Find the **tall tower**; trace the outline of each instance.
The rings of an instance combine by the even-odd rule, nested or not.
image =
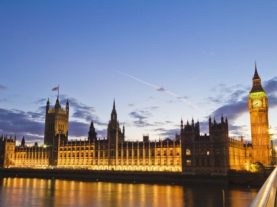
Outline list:
[[[119,123],[117,119],[117,114],[115,106],[115,100],[113,103],[113,108],[111,114],[111,119],[109,122],[107,132],[108,145],[108,149],[109,165],[116,165],[118,158],[118,146],[124,142],[124,135],[121,130]]]
[[[121,129],[119,123],[117,119],[117,114],[115,104],[115,100],[113,103],[113,108],[111,114],[111,118],[108,125],[108,131],[107,129],[108,136],[108,140],[111,145],[112,146],[116,144],[117,143],[122,143],[124,140],[124,134]],[[124,132],[125,131],[125,127],[123,127]]]
[[[89,128],[88,136],[88,140],[92,141],[96,141],[97,139],[97,135],[94,125],[93,121],[91,121],[90,130]]]
[[[48,99],[46,106],[45,127],[44,140],[44,144],[54,146],[52,145],[56,145],[58,141],[58,137],[59,137],[61,142],[66,142],[68,138],[68,129],[69,109],[69,103],[67,100],[66,107],[62,108],[60,104],[59,98],[57,98],[55,105],[52,109],[49,101]]]
[[[250,114],[251,132],[253,151],[252,158],[254,163],[259,162],[266,166],[270,165],[270,139],[269,134],[268,111],[268,100],[267,95],[262,86],[260,77],[257,70],[256,63],[255,66],[255,71],[253,79],[253,85],[251,90],[249,94],[248,102],[248,106]]]

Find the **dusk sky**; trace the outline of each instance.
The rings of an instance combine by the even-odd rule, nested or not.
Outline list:
[[[16,135],[20,140],[23,135],[30,141],[43,141],[45,106],[48,97],[53,105],[57,94],[50,89],[59,84],[62,103],[69,98],[70,106],[70,129],[69,134],[71,138],[84,138],[87,134],[90,121],[94,119],[96,129],[101,137],[106,136],[106,125],[109,120],[114,98],[120,123],[125,125],[127,139],[137,140],[142,139],[142,134],[149,134],[151,139],[174,137],[179,131],[180,120],[200,120],[202,134],[207,132],[206,122],[209,116],[215,117],[218,121],[221,115],[227,116],[230,124],[230,134],[234,136],[243,135],[246,139],[250,139],[250,124],[247,106],[247,98],[252,82],[255,60],[265,89],[268,93],[269,101],[269,121],[273,132],[277,131],[277,1],[270,0],[218,1],[146,1],[140,0],[118,1],[70,1],[11,1],[1,0],[0,6],[0,134]]]

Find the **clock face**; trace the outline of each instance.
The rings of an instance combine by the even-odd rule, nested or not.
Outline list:
[[[253,108],[261,107],[262,105],[262,101],[258,99],[257,99],[252,102]]]

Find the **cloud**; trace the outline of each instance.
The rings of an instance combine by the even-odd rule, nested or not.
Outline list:
[[[0,90],[6,90],[8,88],[5,86],[0,84]]]
[[[150,107],[146,107],[145,110],[149,110],[153,111],[159,109],[159,106],[148,106]]]
[[[79,137],[86,137],[88,136],[89,126],[90,126],[89,124],[77,121],[70,121],[69,124],[69,136],[74,138]],[[106,129],[98,130],[96,128],[97,136],[98,137],[106,137],[107,135],[107,131]]]
[[[152,126],[152,124],[148,123],[147,119],[151,116],[153,115],[148,111],[146,110],[139,110],[137,111],[133,111],[129,113],[129,116],[134,119],[133,124],[134,122],[135,126],[140,127],[145,127]]]
[[[212,115],[216,117],[220,117],[222,115],[227,116],[229,120],[234,120],[243,113],[246,112],[247,112],[247,102],[248,98],[246,97],[244,97],[243,100],[239,100],[239,101],[234,100],[216,109],[212,114]]]
[[[230,128],[230,132],[233,134],[240,134],[242,133],[240,132],[245,130],[245,126],[238,126],[234,125],[234,121],[241,115],[248,112],[248,94],[250,89],[249,88],[245,88],[244,90],[240,88],[235,89],[237,90],[232,90],[227,88],[227,91],[231,93],[229,96],[228,100],[222,105],[215,110],[213,111],[212,116],[219,117],[222,115],[227,116],[229,121]],[[272,108],[277,106],[277,77],[273,77],[273,78],[269,80],[264,82],[264,88],[268,95],[269,107]]]
[[[161,92],[165,92],[167,90],[163,87],[160,87],[156,89],[157,91]]]
[[[155,121],[153,125],[158,126],[162,126],[170,124],[174,124],[173,123],[172,121],[163,121],[165,122],[161,121],[156,121],[156,123]]]
[[[60,100],[60,101],[62,105],[66,105],[66,102],[69,101],[70,110],[72,110],[72,117],[76,118],[83,119],[89,122],[93,120],[95,117],[94,113],[95,111],[94,107],[89,106],[80,102],[76,99],[71,97],[69,97],[65,95],[61,95]]]
[[[138,127],[146,127],[153,126],[156,124],[152,124],[148,122],[148,118],[152,117],[152,112],[159,109],[159,107],[157,106],[149,106],[141,109],[137,109],[130,112],[129,115],[133,120],[133,124]]]
[[[33,102],[36,104],[42,105],[46,104],[47,100],[46,98],[41,98]]]
[[[11,110],[0,108],[0,128],[2,132],[2,133],[9,134],[15,134],[21,137],[25,135],[35,139],[41,139],[44,129],[44,123],[37,120],[36,119],[36,115],[35,115],[31,112],[26,112],[19,110],[13,109]]]
[[[177,97],[177,99],[182,100],[182,99],[185,100],[189,98],[188,96],[179,96],[181,97]]]
[[[70,121],[69,124],[69,136],[72,137],[82,137],[87,136],[89,129],[89,124],[77,121]]]
[[[245,132],[247,127],[246,125],[242,125],[240,126],[231,124],[229,127],[229,133],[230,131],[231,135],[238,136],[242,136],[242,132]]]
[[[101,138],[105,138],[107,135],[107,129],[106,128],[101,130],[96,130],[97,134],[98,137]]]
[[[3,102],[1,103],[6,102],[7,102],[7,99],[5,98],[0,98],[0,102]]]
[[[218,86],[212,89],[213,93],[218,95],[216,95],[208,97],[208,101],[211,102],[218,104],[223,104],[230,101],[239,99],[248,94],[248,92],[250,89],[245,87],[241,85],[240,84],[228,87],[224,84],[219,84]]]
[[[42,142],[44,135],[44,121],[39,121],[42,115],[38,113],[30,112],[26,112],[18,110],[13,109],[13,110],[4,109],[0,108],[0,132],[4,134],[12,135],[16,135],[20,138],[24,136],[30,142]],[[78,121],[69,121],[69,137],[87,137],[88,132],[89,128],[89,124]],[[104,134],[105,130],[99,130],[98,135],[103,136],[107,136]]]
[[[180,134],[180,128],[169,129],[163,128],[158,128],[154,130],[154,131],[158,132],[161,137],[170,138],[175,138],[176,134]]]
[[[227,116],[229,120],[233,121],[234,120],[243,113],[248,111],[248,94],[249,90],[245,89],[246,90],[238,89],[234,91],[232,91],[232,92],[229,99],[226,103],[215,110],[212,114],[214,116],[220,116],[223,114]],[[274,77],[264,83],[264,88],[268,95],[269,105],[270,107],[274,107],[277,106],[277,98],[276,94],[277,90],[277,77]]]
[[[107,124],[101,121],[97,115],[96,116],[95,108],[91,106],[89,106],[85,104],[80,102],[76,99],[72,97],[69,97],[65,95],[61,95],[60,97],[61,101],[60,101],[62,105],[65,105],[68,99],[69,102],[70,110],[72,113],[72,118],[80,119],[81,120],[90,123],[91,121],[95,122],[93,123],[100,126],[107,126]]]
[[[37,110],[33,111],[25,111],[14,109],[6,109],[0,108],[0,133],[8,134],[12,135],[16,134],[18,138],[19,137],[26,136],[24,137],[30,141],[28,142],[37,141],[43,141],[44,133],[45,110],[46,104],[47,99],[43,98],[33,102],[36,104],[40,105]],[[76,99],[65,95],[60,95],[60,101],[62,106],[65,106],[67,100],[69,100],[70,106],[70,111],[72,112],[72,116],[69,123],[69,137],[86,137],[89,129],[90,122],[93,120],[95,125],[107,127],[107,124],[99,120],[99,118],[95,115],[95,111],[94,107],[89,106],[80,102]],[[107,136],[104,134],[106,129],[99,129],[99,136]],[[55,102],[51,105],[53,106]]]

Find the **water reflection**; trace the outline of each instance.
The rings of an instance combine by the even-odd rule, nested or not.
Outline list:
[[[0,206],[20,206],[24,207],[35,206],[75,206],[125,206],[152,206],[156,207],[171,206],[177,207],[180,206],[229,206],[248,206],[255,196],[258,190],[245,188],[235,189],[223,189],[222,187],[200,186],[193,187],[189,186],[158,185],[138,184],[107,183],[103,182],[85,182],[77,181],[57,180],[14,178],[4,178],[0,180]]]

